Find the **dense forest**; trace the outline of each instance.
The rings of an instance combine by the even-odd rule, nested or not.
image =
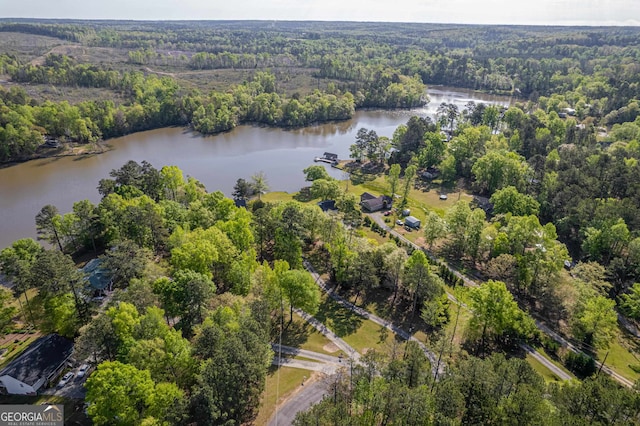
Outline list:
[[[346,223],[356,224],[361,218],[355,195],[333,185],[318,165],[307,169],[313,198],[330,194],[337,199],[338,214],[326,215],[313,203],[297,201],[269,202],[254,198],[246,210],[218,192],[209,193],[192,177],[185,179],[181,170],[171,165],[158,170],[150,164],[129,162],[98,183],[103,198],[97,206],[86,200],[75,203],[72,213],[60,214],[54,206],[44,206],[36,218],[40,236],[55,245],[47,250],[31,239],[19,240],[0,253],[0,266],[16,285],[15,296],[24,300],[23,319],[44,331],[53,331],[76,338],[76,357],[90,359],[98,365],[87,381],[88,415],[95,424],[243,424],[255,419],[268,368],[274,354],[269,344],[294,327],[294,308],[313,314],[326,309],[319,286],[303,267],[303,259],[312,259],[343,292],[360,294],[387,293],[392,306],[418,320],[417,325],[435,335],[430,344],[435,350],[450,345],[445,326],[454,321],[445,286],[460,284],[445,264],[433,263],[425,253],[394,239],[379,245]],[[388,351],[369,350],[357,364],[333,377],[326,399],[296,419],[296,424],[482,424],[488,422],[503,424],[602,424],[636,422],[640,413],[640,399],[635,392],[618,385],[569,356],[587,378],[567,384],[546,383],[526,361],[494,352],[511,352],[521,342],[535,342],[541,338],[528,314],[520,309],[503,282],[491,280],[468,293],[472,316],[460,351],[440,350],[448,367],[436,381],[431,375],[430,361],[416,342],[403,343]],[[85,279],[68,253],[101,253],[98,258],[115,291],[102,306],[92,301]],[[468,214],[484,223],[462,200],[446,212],[450,250],[456,250],[459,231],[472,241],[474,224],[467,232],[454,229],[454,219]],[[257,174],[248,181],[239,178],[235,196],[245,196],[266,189],[264,176]],[[5,327],[16,311],[3,314]],[[3,301],[13,297],[3,290]],[[539,266],[550,261],[538,258]]]
[[[490,27],[404,24],[221,22],[177,22],[153,23],[45,21],[8,22],[0,20],[0,33],[46,36],[54,49],[35,52],[9,44],[0,58],[0,73],[5,74],[13,84],[10,91],[2,93],[2,133],[0,137],[0,162],[29,158],[43,142],[38,134],[81,143],[169,125],[188,125],[205,134],[226,131],[241,123],[259,123],[278,126],[301,126],[316,122],[349,119],[356,107],[409,108],[425,103],[425,84],[444,84],[513,95],[534,102],[557,95],[545,109],[573,108],[581,120],[590,117],[595,125],[609,126],[631,121],[637,116],[638,79],[637,66],[639,35],[630,28],[582,28]],[[72,104],[34,100],[20,87],[36,92],[35,87],[103,88],[103,99],[79,98]]]
[[[419,336],[418,341],[389,340],[381,328],[379,342],[365,346],[360,361],[330,377],[326,399],[297,417],[295,424],[632,424],[640,422],[638,342],[640,314],[640,126],[638,64],[640,33],[634,28],[483,27],[445,25],[288,22],[144,22],[0,21],[0,32],[48,40],[40,50],[17,46],[0,56],[0,68],[8,84],[0,90],[0,161],[25,160],[39,151],[45,137],[77,145],[160,126],[183,125],[205,134],[226,131],[243,122],[290,127],[350,118],[357,107],[406,108],[425,103],[425,84],[446,84],[511,95],[517,100],[508,108],[471,102],[462,108],[443,102],[434,118],[413,117],[387,138],[361,128],[351,148],[351,161],[338,165],[350,173],[346,181],[333,180],[321,165],[304,169],[309,186],[278,200],[269,198],[266,175],[237,179],[232,201],[174,167],[129,162],[98,183],[101,202],[78,201],[68,213],[47,204],[35,218],[39,237],[52,245],[47,250],[31,239],[18,240],[0,253],[0,269],[16,286],[1,293],[0,325],[10,330],[15,316],[41,330],[76,338],[76,354],[98,365],[87,382],[88,414],[95,424],[246,424],[256,420],[274,354],[271,343],[294,344],[305,312],[350,336],[365,320],[338,311],[318,282],[326,280],[335,294]],[[103,305],[92,300],[76,262],[97,256],[114,290]],[[387,197],[395,206],[383,215],[364,213],[358,197],[365,191]],[[100,91],[100,99],[45,99],[50,86]],[[531,347],[559,366],[572,381],[551,380],[529,356]],[[405,225],[404,208],[423,222],[418,231]],[[335,201],[336,210],[326,215],[316,204],[323,200]]]

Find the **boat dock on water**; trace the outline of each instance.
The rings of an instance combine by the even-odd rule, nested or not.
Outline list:
[[[334,166],[339,162],[337,154],[326,152],[325,152],[322,157],[316,157],[314,158],[314,162],[323,162],[328,163]]]

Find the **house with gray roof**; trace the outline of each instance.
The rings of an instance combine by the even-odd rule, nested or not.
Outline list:
[[[49,334],[38,339],[34,342],[21,354],[0,372],[0,394],[31,395],[36,395],[39,390],[58,377],[73,352],[73,341],[56,334]]]
[[[384,209],[390,209],[392,206],[392,200],[390,197],[382,195],[377,197],[365,191],[361,196],[361,200],[360,204],[364,212],[375,212]]]

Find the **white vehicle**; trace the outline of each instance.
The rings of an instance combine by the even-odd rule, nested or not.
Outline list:
[[[440,200],[447,200],[448,198],[446,194],[441,194],[439,197]]]
[[[400,220],[396,220],[396,224],[401,226],[405,224]]]
[[[65,374],[60,381],[57,386],[58,387],[60,388],[65,386],[74,376],[74,373],[70,372],[69,372]]]
[[[81,378],[85,376],[90,366],[87,364],[82,364],[79,368],[77,374],[77,378]]]

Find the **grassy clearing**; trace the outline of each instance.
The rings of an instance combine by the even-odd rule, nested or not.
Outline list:
[[[269,369],[266,380],[265,389],[262,396],[258,415],[254,422],[257,425],[266,425],[273,414],[277,405],[283,402],[296,390],[300,387],[303,381],[315,373],[305,370],[287,367],[279,367],[273,366]]]
[[[0,51],[15,54],[20,60],[29,60],[35,57],[42,55],[53,47],[67,42],[52,37],[12,32],[3,32],[0,38]]]
[[[378,233],[371,230],[371,228],[362,226],[362,228],[357,231],[358,236],[365,238],[367,238],[374,241],[379,245],[381,245],[385,243],[390,241],[388,237],[384,237],[382,236]]]
[[[463,192],[457,192],[451,193],[439,186],[429,188],[421,189],[412,188],[409,193],[407,208],[411,209],[411,214],[419,219],[424,220],[428,211],[431,210],[442,216],[446,210],[454,205],[458,200],[471,201],[473,197]],[[359,196],[366,191],[376,195],[380,195],[388,193],[388,184],[384,176],[378,176],[370,180],[362,179],[361,183],[349,185],[349,192]],[[439,198],[442,193],[448,194],[448,200],[440,200]],[[398,188],[402,188],[402,180]]]
[[[388,353],[403,340],[396,337],[393,332],[369,320],[364,320],[358,329],[357,332],[344,337],[344,340],[351,346],[359,352],[363,354],[368,350],[373,349],[382,353]]]
[[[76,87],[47,85],[41,84],[31,84],[27,86],[21,86],[27,93],[31,97],[42,102],[49,100],[55,102],[67,101],[71,104],[77,104],[84,101],[91,100],[112,100],[116,106],[120,105],[126,102],[125,96],[115,91],[104,88]]]
[[[618,336],[611,344],[608,350],[604,349],[598,351],[598,360],[602,361],[606,358],[605,365],[628,379],[635,381],[640,379],[640,375],[631,368],[630,365],[635,365],[640,367],[640,360],[631,350],[627,349],[626,344],[622,337]]]
[[[355,349],[362,353],[368,349],[374,348],[376,350],[385,352],[390,348],[394,346],[395,338],[394,334],[381,326],[354,313],[338,304],[324,294],[318,313],[314,316]]]
[[[279,192],[275,191],[277,192],[270,192],[263,195],[262,194],[261,200],[265,202],[284,202],[293,200],[294,193],[291,194],[286,192]]]
[[[294,314],[294,322],[284,331],[282,338],[282,344],[284,345],[335,356],[338,356],[344,353],[340,350],[332,351],[332,342],[296,314]]]

